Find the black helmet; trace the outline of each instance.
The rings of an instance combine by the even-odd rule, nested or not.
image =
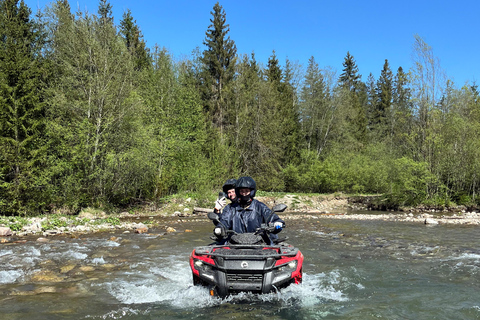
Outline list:
[[[223,185],[222,187],[223,191],[225,194],[230,190],[235,188],[237,180],[235,179],[228,179]]]
[[[250,194],[250,198],[254,199],[252,198],[255,196],[256,188],[256,183],[252,177],[246,176],[247,177],[242,177],[237,180],[235,188],[235,190],[238,198],[240,196],[238,191],[242,188],[248,188],[251,190]]]

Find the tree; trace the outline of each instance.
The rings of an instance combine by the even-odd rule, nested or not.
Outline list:
[[[141,70],[147,68],[152,64],[150,62],[149,51],[143,39],[143,36],[131,13],[129,8],[123,15],[123,17],[120,23],[120,31],[125,41],[126,45],[133,57],[136,71]]]
[[[207,113],[214,126],[220,129],[220,134],[223,135],[224,128],[226,124],[225,121],[228,111],[227,93],[234,78],[236,57],[236,47],[234,41],[227,35],[230,30],[228,23],[226,25],[226,14],[222,7],[218,2],[213,7],[211,23],[207,29],[204,44],[207,48],[203,53],[202,61],[204,69],[202,73],[201,85]]]
[[[109,2],[108,0],[99,0],[99,4],[98,13],[100,19],[100,23],[103,24],[108,24],[113,25],[114,21],[113,17],[112,6]]]
[[[358,68],[355,61],[353,56],[347,51],[347,55],[344,59],[344,61],[342,64],[344,68],[342,73],[339,78],[339,82],[342,87],[352,92],[356,92],[358,90],[358,86],[360,82],[361,76],[358,72]]]
[[[416,111],[415,112],[418,116],[418,132],[419,158],[430,163],[431,150],[431,146],[427,143],[430,123],[429,118],[432,110],[442,95],[441,91],[445,80],[445,75],[440,66],[438,58],[434,56],[432,48],[418,35],[415,35],[415,41],[413,47],[413,61],[414,65],[412,69],[413,80],[412,85],[414,90],[412,92],[415,104]]]
[[[377,101],[375,105],[374,113],[372,117],[372,125],[378,133],[378,137],[385,138],[390,128],[389,122],[391,122],[391,110],[393,90],[393,74],[391,70],[387,59],[385,59],[385,62],[376,86],[376,95]]]
[[[58,74],[52,87],[54,95],[50,103],[49,111],[52,118],[51,127],[51,142],[56,144],[55,153],[51,162],[55,173],[51,178],[58,187],[57,200],[74,209],[84,205],[102,205],[110,203],[126,203],[140,195],[140,183],[135,174],[146,170],[139,158],[143,155],[139,150],[140,140],[144,135],[139,118],[140,99],[134,91],[134,70],[131,54],[118,34],[111,18],[111,8],[107,1],[100,1],[99,16],[78,13],[78,19],[69,19],[65,8],[60,7],[56,12],[58,18],[53,20],[63,25],[52,25],[54,44],[51,58],[56,64]]]
[[[41,197],[41,190],[44,186],[42,179],[42,161],[45,155],[44,149],[45,121],[45,85],[48,72],[45,61],[42,56],[42,50],[45,38],[39,24],[30,18],[31,11],[22,1],[12,0],[0,1],[0,147],[2,151],[0,157],[0,212],[11,214],[24,213],[31,210],[36,211],[45,209],[45,203]]]
[[[394,81],[393,100],[392,104],[393,114],[393,121],[391,124],[391,132],[393,132],[393,136],[392,145],[397,152],[398,156],[414,157],[412,151],[414,148],[411,137],[412,135],[412,129],[414,125],[413,106],[412,107],[411,91],[409,84],[408,74],[404,72],[402,67],[399,67],[395,76]]]
[[[309,60],[304,82],[300,96],[301,97],[300,110],[302,130],[306,143],[308,151],[315,151],[318,158],[326,146],[330,138],[335,117],[335,113],[324,78],[313,56]]]
[[[367,141],[367,127],[368,123],[367,116],[367,100],[366,87],[361,81],[361,76],[358,72],[358,68],[352,55],[348,51],[343,63],[344,68],[342,73],[339,78],[339,84],[341,92],[339,96],[341,100],[342,108],[346,124],[347,133],[343,136],[350,140],[349,144],[354,146],[355,148],[364,146]]]

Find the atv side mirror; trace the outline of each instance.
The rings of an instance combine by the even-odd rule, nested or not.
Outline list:
[[[219,219],[219,215],[214,212],[209,212],[207,215],[208,218],[217,224],[218,224],[220,220]]]
[[[281,212],[285,211],[285,210],[287,207],[287,205],[283,204],[278,204],[276,205],[272,208],[273,212]]]

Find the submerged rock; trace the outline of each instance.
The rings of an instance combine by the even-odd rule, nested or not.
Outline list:
[[[60,282],[64,280],[64,278],[55,273],[51,271],[41,271],[34,274],[33,274],[32,278],[31,278],[33,282]]]

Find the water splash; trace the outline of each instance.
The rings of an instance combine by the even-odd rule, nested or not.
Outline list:
[[[308,307],[332,301],[339,302],[349,300],[340,288],[352,285],[350,281],[342,277],[338,271],[310,275],[304,273],[303,283],[299,285],[292,285],[275,293],[261,295],[249,293],[242,293],[230,296],[224,299],[210,296],[207,288],[197,286],[193,286],[191,272],[187,262],[179,261],[178,257],[169,257],[164,259],[161,266],[150,267],[149,274],[136,274],[128,280],[117,281],[107,284],[109,293],[119,301],[125,304],[165,303],[172,307],[182,309],[189,309],[215,306],[228,303],[259,302],[279,303],[285,306],[294,304],[303,307]]]
[[[24,272],[19,270],[3,270],[1,271],[0,272],[0,284],[6,284],[15,282],[17,279],[24,275]]]

